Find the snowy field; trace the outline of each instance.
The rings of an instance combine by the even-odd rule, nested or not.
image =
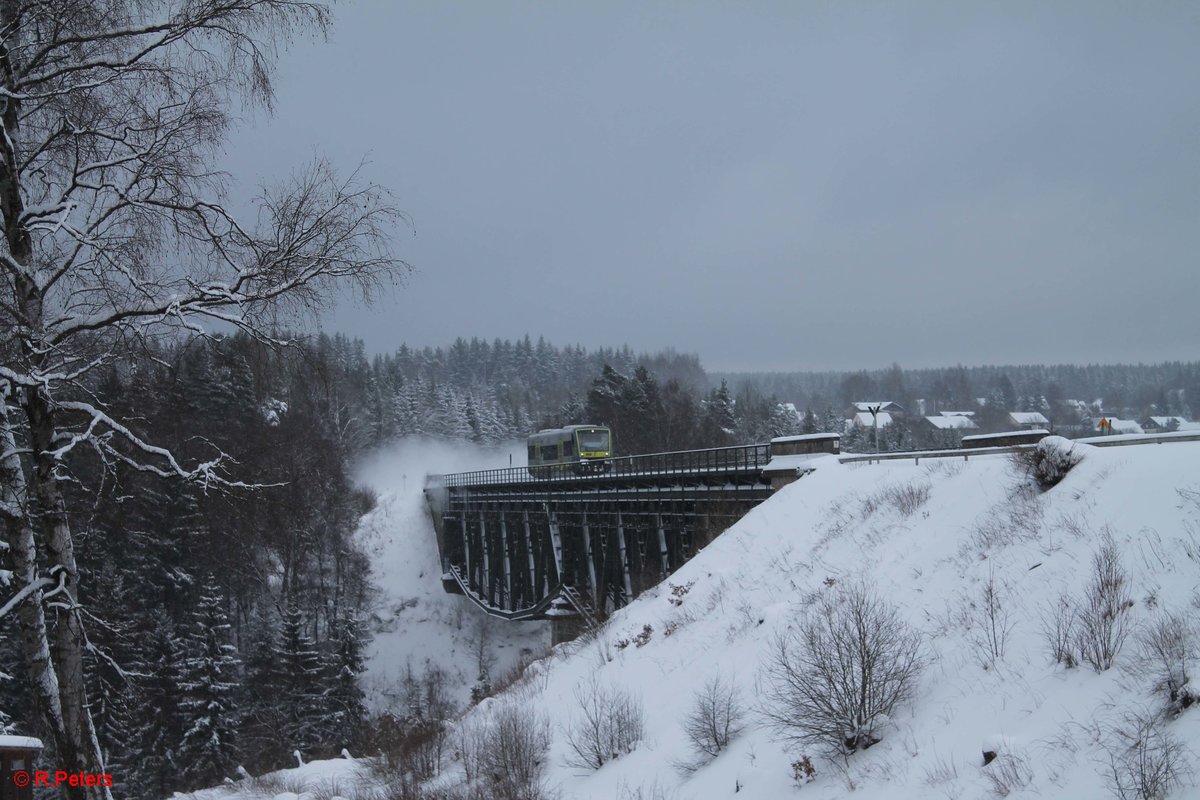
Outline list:
[[[1061,483],[1044,494],[1022,493],[1008,456],[847,466],[825,456],[815,472],[787,487],[720,537],[663,585],[619,612],[593,640],[559,647],[551,657],[534,665],[512,694],[485,701],[460,722],[472,727],[515,701],[541,718],[552,736],[541,783],[550,797],[685,800],[798,797],[879,800],[1016,797],[1112,798],[1112,769],[1129,763],[1132,715],[1162,715],[1167,695],[1155,687],[1157,670],[1141,657],[1140,635],[1167,611],[1195,621],[1200,603],[1200,442],[1143,447],[1077,448],[1084,458]],[[867,585],[921,635],[924,665],[911,700],[900,705],[880,729],[881,742],[842,759],[782,741],[760,712],[770,702],[772,641],[804,620],[822,600],[856,584]],[[371,663],[374,678],[415,652],[459,653],[451,605],[428,596],[438,575],[418,569],[416,554],[432,559],[432,536],[400,546],[386,537],[427,534],[417,503],[404,497],[380,503],[378,530],[364,524],[364,536],[379,538],[379,554],[395,560],[381,571],[394,604],[418,597],[414,609],[393,607]],[[1063,596],[1081,603],[1094,572],[1093,558],[1107,535],[1115,543],[1131,604],[1122,613],[1133,629],[1108,671],[1054,663],[1045,630]],[[594,771],[574,766],[566,732],[579,729],[581,686],[629,692],[644,712],[644,735],[632,751]],[[735,686],[746,727],[718,757],[700,766],[682,728],[698,691],[715,676]],[[231,796],[328,797],[333,772],[344,797],[356,795],[354,763],[338,760],[278,774],[272,783]],[[1158,727],[1156,743],[1171,743],[1183,784],[1170,797],[1197,797],[1195,743],[1200,741],[1200,708],[1193,707]],[[795,781],[793,763],[811,757],[812,781]],[[448,785],[462,774],[461,763],[451,759],[441,780]],[[987,633],[1000,629],[1000,654],[993,657]],[[987,614],[986,589],[994,586],[993,614]],[[983,752],[995,751],[997,759],[984,767]]]
[[[400,701],[401,683],[410,668],[418,679],[433,667],[446,673],[449,690],[460,706],[465,706],[477,675],[479,639],[482,632],[494,676],[508,669],[524,654],[541,653],[549,644],[548,622],[505,623],[488,617],[462,596],[444,593],[435,534],[423,493],[425,475],[507,466],[510,452],[524,464],[524,442],[516,442],[510,447],[486,449],[459,442],[404,440],[369,457],[356,469],[356,481],[377,493],[377,505],[361,522],[357,536],[372,562],[374,583],[378,589],[371,620],[372,635],[364,684],[371,708],[385,711]]]

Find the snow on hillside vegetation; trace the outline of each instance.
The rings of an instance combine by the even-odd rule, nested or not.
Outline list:
[[[542,652],[550,641],[547,622],[504,623],[485,616],[463,596],[446,594],[441,583],[442,572],[433,527],[423,494],[425,475],[506,466],[511,451],[524,458],[524,443],[515,443],[509,448],[486,449],[459,442],[405,439],[370,456],[356,469],[356,480],[377,493],[377,506],[360,521],[358,539],[370,557],[373,581],[378,590],[372,620],[373,639],[369,648],[364,686],[371,706],[380,711],[393,709],[403,702],[405,677],[410,670],[419,682],[435,669],[446,675],[446,686],[457,705],[465,706],[478,675],[480,639],[493,677],[509,669],[522,656]]]
[[[1200,442],[1100,449],[1076,444],[1080,462],[1053,489],[1029,491],[1007,455],[852,466],[824,456],[816,469],[749,514],[660,586],[618,613],[592,639],[559,647],[507,692],[482,702],[457,723],[456,742],[432,786],[448,787],[472,776],[478,793],[431,796],[606,798],[815,798],[910,799],[1020,797],[1196,797],[1194,742],[1200,741],[1200,707],[1182,708],[1191,694],[1184,674],[1195,670],[1195,622],[1200,601]],[[890,620],[880,632],[904,650],[906,631],[915,632],[920,665],[908,697],[857,733],[874,746],[846,754],[833,741],[800,743],[801,731],[767,724],[789,716],[780,700],[780,642],[793,660],[805,655],[798,633],[819,619],[818,610],[857,590]],[[684,731],[706,686],[720,717],[732,709],[731,741],[712,758],[701,754]],[[608,735],[613,708],[626,711],[592,769],[570,743],[586,744],[585,704]],[[499,764],[530,766],[541,794],[509,792],[498,782],[479,788]],[[1113,609],[1106,618],[1095,598],[1098,553],[1108,578],[1098,592]],[[1050,630],[1073,619],[1056,661]],[[1104,670],[1104,641],[1114,645],[1113,667]],[[366,783],[343,796],[367,795]],[[1158,632],[1159,656],[1149,644]],[[518,743],[534,751],[523,758]]]
[[[1032,795],[1091,798],[1110,796],[1110,765],[1131,761],[1132,716],[1164,710],[1167,691],[1154,689],[1161,660],[1139,663],[1139,638],[1132,632],[1109,669],[1099,673],[1085,663],[1070,669],[1053,661],[1044,629],[1064,596],[1077,606],[1084,604],[1096,554],[1111,535],[1132,606],[1117,613],[1135,628],[1147,631],[1168,613],[1194,621],[1200,596],[1200,443],[1098,449],[1076,444],[1083,461],[1045,494],[1019,491],[1020,479],[1007,456],[843,466],[832,458],[744,518],[658,589],[621,612],[597,638],[531,677],[530,706],[548,717],[553,736],[544,783],[570,797],[609,798],[657,788],[679,798],[780,798],[798,790],[791,765],[809,756],[816,776],[798,789],[805,798],[841,798],[853,787],[857,798],[960,798]],[[762,711],[779,685],[768,675],[778,635],[794,628],[827,597],[862,584],[923,637],[924,667],[911,700],[896,707],[874,747],[831,759],[816,746],[788,746],[763,721]],[[634,750],[594,771],[566,766],[575,759],[563,734],[581,718],[576,694],[588,694],[588,685],[626,690],[642,703],[645,733]],[[688,776],[673,766],[698,760],[682,729],[699,691],[715,677],[735,685],[746,728],[717,758]],[[1178,765],[1191,757],[1182,743],[1200,741],[1200,707],[1155,729],[1154,747],[1179,742]],[[988,586],[994,587],[995,626],[986,614]],[[998,759],[983,768],[983,751],[999,752]],[[998,630],[999,646],[988,647],[991,630]]]

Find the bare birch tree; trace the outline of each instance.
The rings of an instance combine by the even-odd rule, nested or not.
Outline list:
[[[0,0],[0,212],[3,228],[0,269],[0,503],[15,580],[0,615],[16,614],[36,707],[52,736],[59,770],[105,772],[84,689],[84,652],[89,648],[79,596],[70,514],[64,491],[66,458],[85,447],[108,462],[211,484],[237,485],[223,452],[188,464],[138,434],[129,421],[116,418],[88,391],[91,372],[130,356],[143,342],[162,336],[205,335],[215,324],[267,338],[280,313],[315,309],[335,283],[350,283],[369,293],[404,267],[390,253],[387,238],[396,213],[379,187],[337,177],[327,165],[317,163],[280,188],[262,191],[256,220],[238,221],[222,204],[224,178],[211,164],[231,122],[230,105],[243,99],[269,107],[274,50],[299,31],[326,32],[330,17],[324,4],[297,0]],[[102,786],[67,789],[71,798],[110,797]]]

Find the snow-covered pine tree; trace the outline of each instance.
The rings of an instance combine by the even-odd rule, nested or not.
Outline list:
[[[322,736],[328,720],[323,717],[327,709],[322,672],[322,661],[313,639],[307,632],[303,613],[293,601],[282,614],[277,679],[282,704],[283,728],[281,733],[285,735],[289,746],[306,754],[316,752],[325,743]]]
[[[728,388],[727,382],[723,379],[719,387],[711,391],[704,402],[701,420],[702,437],[706,446],[720,446],[732,444],[736,433],[737,424],[735,404]]]
[[[564,425],[575,424],[585,424],[590,421],[585,419],[586,415],[586,410],[585,405],[577,393],[572,392],[558,410],[558,416]]]
[[[141,656],[128,670],[137,676],[125,701],[129,714],[128,729],[133,733],[126,745],[122,773],[116,778],[121,796],[135,798],[159,798],[171,795],[177,786],[181,764],[178,754],[184,731],[178,701],[183,644],[175,624],[167,612],[160,608],[148,613],[141,633]]]
[[[364,648],[368,639],[361,619],[355,611],[341,614],[332,630],[330,651],[327,657],[327,677],[326,682],[329,687],[327,698],[329,732],[334,746],[349,746],[354,739],[366,715],[363,690],[359,687],[359,677],[365,670]]]
[[[185,631],[179,706],[184,730],[179,749],[179,761],[185,786],[194,789],[218,783],[236,767],[238,751],[236,740],[239,721],[236,694],[240,679],[241,663],[231,636],[231,628],[225,609],[226,600],[210,574],[201,582],[198,598]]]

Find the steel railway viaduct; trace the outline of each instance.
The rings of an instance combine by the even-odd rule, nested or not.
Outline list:
[[[696,552],[783,485],[806,473],[805,460],[815,453],[837,453],[839,438],[835,433],[783,438],[767,444],[612,458],[603,474],[579,475],[568,465],[553,467],[534,478],[525,467],[429,476],[424,489],[435,527],[447,591],[463,594],[489,614],[506,619],[552,619],[555,641],[571,638],[580,626],[592,624],[666,578]]]

